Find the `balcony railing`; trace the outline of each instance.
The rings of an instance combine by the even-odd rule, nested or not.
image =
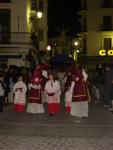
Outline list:
[[[31,33],[21,32],[0,32],[0,44],[31,44]]]
[[[107,1],[107,0],[106,1],[107,3],[102,3],[104,2],[100,3],[100,8],[113,8],[113,2],[108,3]]]
[[[103,31],[113,31],[113,24],[106,25],[102,24],[100,26],[100,30]]]
[[[0,0],[0,3],[10,3],[12,1],[10,0]]]

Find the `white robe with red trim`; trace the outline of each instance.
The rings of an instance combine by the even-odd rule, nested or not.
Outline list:
[[[18,104],[25,105],[26,103],[26,96],[27,88],[26,84],[22,81],[18,81],[17,84],[16,82],[13,88],[13,91],[15,95],[14,98],[14,104]]]
[[[55,103],[60,103],[60,95],[61,95],[61,91],[60,91],[60,85],[58,81],[53,81],[53,82],[49,80],[49,81],[47,81],[46,85],[45,85],[45,91],[46,91],[46,93],[55,93],[55,95],[54,95],[54,99],[53,99],[53,96],[47,96],[48,97],[48,100],[47,101],[48,101],[48,103],[54,103],[55,102]],[[51,84],[51,82],[53,83]],[[52,85],[53,84],[53,85]]]

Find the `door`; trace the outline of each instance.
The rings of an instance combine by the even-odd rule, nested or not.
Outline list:
[[[112,39],[110,38],[104,38],[104,49],[106,50],[110,50],[112,46]]]

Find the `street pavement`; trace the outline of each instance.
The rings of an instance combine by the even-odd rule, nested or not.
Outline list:
[[[62,110],[59,115],[53,116],[49,116],[47,112],[47,107],[45,104],[46,113],[42,114],[32,115],[34,114],[20,113],[16,113],[12,112],[12,105],[5,107],[5,112],[0,114],[0,150],[113,150],[113,114],[104,109],[103,106],[99,105],[92,103],[94,104],[90,104],[89,109],[89,117],[87,118],[80,118],[74,117],[69,115],[64,112],[64,107]]]

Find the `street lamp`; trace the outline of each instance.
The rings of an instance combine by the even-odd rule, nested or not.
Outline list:
[[[38,19],[41,19],[43,15],[44,14],[40,11],[38,11],[37,14],[36,14]]]
[[[47,50],[49,53],[49,57],[52,57],[51,46],[49,45],[47,46]]]
[[[78,53],[81,51],[78,49],[77,52]]]
[[[78,56],[79,50],[77,48],[79,44],[78,40],[77,42],[76,40],[74,43],[74,55],[73,56],[75,57],[73,57],[76,62],[78,60]]]
[[[49,44],[47,47],[47,51],[51,51],[51,46]]]
[[[36,11],[38,12],[31,12],[30,15],[29,19],[32,26],[32,35],[31,36],[33,45],[35,46],[38,51],[40,48],[40,42],[39,27],[39,20],[43,17],[43,13],[40,11]],[[39,57],[38,59],[39,61],[40,63],[40,56]],[[39,51],[39,54],[37,55],[40,55],[40,53]]]
[[[75,41],[74,44],[74,46],[78,46],[79,45],[78,41]]]
[[[40,51],[40,41],[39,28],[39,21],[38,20],[42,18],[43,14],[41,11],[37,11],[36,15],[38,19],[37,22],[38,31],[37,29],[38,37],[38,48]]]

